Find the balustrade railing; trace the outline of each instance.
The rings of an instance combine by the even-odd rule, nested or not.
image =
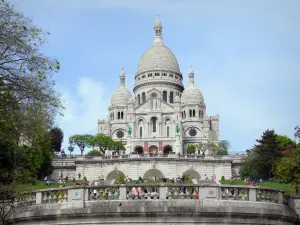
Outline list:
[[[161,184],[130,184],[108,185],[75,186],[69,187],[47,189],[33,192],[28,192],[22,199],[18,199],[18,202],[26,202],[38,205],[40,204],[63,203],[78,201],[84,202],[88,201],[123,200],[137,200],[141,201],[146,200],[165,200],[206,199],[214,199],[222,201],[255,201],[282,204],[284,200],[282,191],[277,189],[256,187],[251,186],[231,185],[191,184],[174,183],[170,184],[167,183]]]
[[[172,158],[187,159],[191,159],[212,160],[226,160],[231,159],[231,156],[224,156],[208,155],[196,154],[192,155],[186,154],[188,155],[182,154],[179,155],[175,154],[132,154],[128,155],[124,155],[104,156],[94,156],[96,157],[90,156],[77,156],[72,158],[64,159],[58,156],[55,157],[54,165],[60,166],[68,165],[72,165],[74,164],[74,160],[110,160],[127,159],[148,158]],[[234,157],[232,158],[236,158],[238,157]],[[73,161],[69,160],[73,159]],[[240,158],[242,157],[241,155]]]

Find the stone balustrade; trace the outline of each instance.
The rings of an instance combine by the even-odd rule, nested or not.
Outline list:
[[[236,201],[264,202],[282,204],[284,203],[283,191],[271,188],[265,188],[249,186],[229,185],[193,184],[147,184],[142,184],[103,185],[83,186],[76,186],[60,188],[53,188],[31,192],[26,195],[27,197],[17,200],[20,202],[31,202],[31,204],[42,205],[40,204],[83,202],[91,201],[116,200],[135,200],[133,201],[158,200],[201,199],[229,200]]]
[[[19,201],[8,216],[6,222],[8,224],[26,224],[30,225],[47,224],[141,224],[175,224],[179,222],[185,224],[239,224],[252,225],[256,224],[291,225],[299,224],[300,204],[299,197],[284,197],[282,192],[276,189],[247,186],[199,184],[180,184],[176,183],[166,184],[144,184],[108,185],[75,186],[34,191],[26,193]]]

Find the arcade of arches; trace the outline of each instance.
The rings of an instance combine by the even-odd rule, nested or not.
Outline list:
[[[149,169],[144,173],[143,178],[148,180],[154,178],[152,177],[156,177],[156,179],[159,179],[163,177],[164,175],[160,170],[156,169]],[[114,180],[112,179],[119,180],[121,176],[122,177],[125,178],[125,174],[122,171],[118,170],[113,170],[115,171],[111,171],[106,177],[106,180]],[[182,176],[186,176],[190,179],[189,180],[195,179],[200,182],[201,178],[200,174],[196,171],[192,169],[189,170],[185,171],[182,175]]]
[[[149,150],[149,154],[154,155],[159,153],[159,148],[155,145],[151,145],[148,150]],[[170,145],[165,145],[163,148],[163,154],[168,154],[172,152],[173,150],[172,146]],[[138,154],[142,154],[144,153],[144,149],[143,147],[139,145],[134,148],[134,152]]]
[[[118,170],[113,170],[115,171],[111,171],[106,177],[106,180],[111,180],[116,179],[114,180],[119,180],[121,176],[122,177],[125,178],[125,175],[122,171]]]

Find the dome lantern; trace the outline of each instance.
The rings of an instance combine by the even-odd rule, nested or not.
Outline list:
[[[158,14],[156,20],[154,27],[154,43],[162,43],[162,25],[160,21]]]
[[[189,79],[189,83],[193,83],[194,85],[194,72],[192,68],[192,66],[190,66],[188,74]]]
[[[120,74],[120,86],[125,86],[125,73],[122,67]]]

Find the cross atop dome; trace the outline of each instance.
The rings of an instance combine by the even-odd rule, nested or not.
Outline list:
[[[159,18],[159,15],[157,15],[156,21],[154,27],[155,34],[154,39],[154,43],[162,43],[162,25]]]

